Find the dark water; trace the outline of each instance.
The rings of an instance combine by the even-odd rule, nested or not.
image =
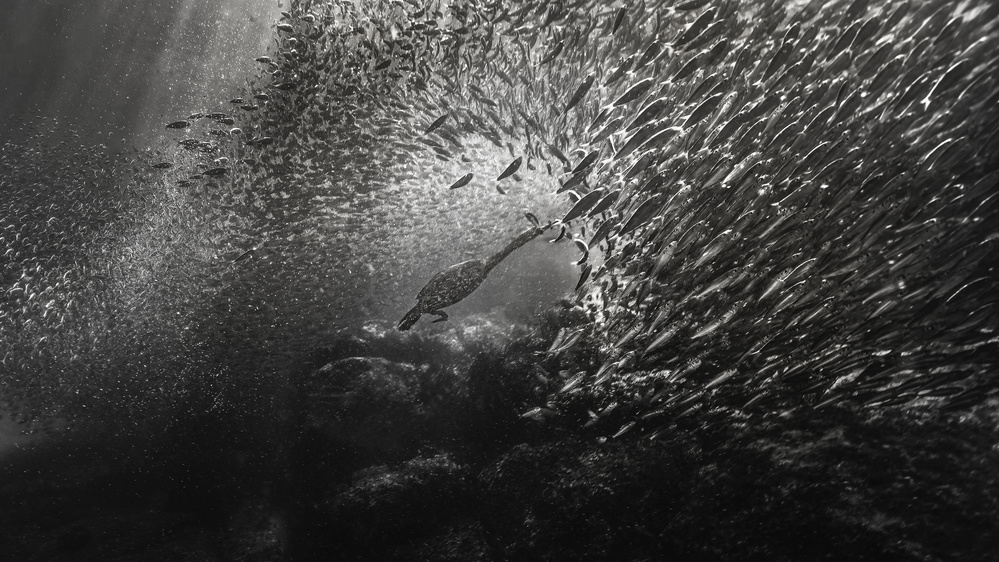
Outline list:
[[[991,560],[999,555],[997,315],[999,9],[991,2],[557,2],[63,1],[11,2],[0,24],[0,252],[0,519],[2,560],[886,560]],[[416,302],[428,280],[455,263],[492,256],[532,224],[543,232],[504,258],[466,299],[454,285]],[[430,304],[412,330],[397,329],[405,311],[440,298],[450,319],[434,324]]]

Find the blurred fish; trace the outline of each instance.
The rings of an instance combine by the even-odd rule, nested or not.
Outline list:
[[[451,185],[448,189],[457,189],[463,187],[472,181],[474,174],[470,172],[460,178]]]
[[[428,127],[425,131],[425,134],[429,134],[441,126],[446,120],[449,115],[445,114],[439,117],[432,123]]]
[[[577,105],[587,93],[595,80],[595,75],[590,73],[577,88],[574,93],[570,96],[569,100],[562,114],[568,113],[568,111]]]
[[[555,60],[562,51],[565,45],[565,41],[559,41],[552,49],[542,60],[537,63],[537,66],[542,66],[551,62]]]
[[[611,34],[616,34],[624,20],[627,10],[626,6],[621,6],[617,11],[613,22]]]

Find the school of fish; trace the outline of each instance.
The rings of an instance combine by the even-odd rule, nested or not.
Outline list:
[[[592,423],[607,423],[613,435],[640,430],[656,434],[680,416],[852,403],[877,406],[926,402],[959,412],[995,396],[997,301],[995,266],[999,185],[999,10],[994,3],[944,1],[648,1],[642,2],[316,1],[296,0],[275,24],[275,48],[253,61],[260,71],[236,97],[163,124],[167,142],[105,164],[83,149],[78,163],[54,159],[31,143],[4,151],[5,181],[22,196],[4,202],[3,357],[0,385],[5,402],[27,419],[70,414],[98,396],[132,409],[196,394],[224,398],[225,377],[257,370],[286,368],[295,355],[320,345],[334,323],[384,305],[396,319],[434,271],[476,255],[489,255],[529,221],[557,224],[552,242],[573,244],[579,250],[577,294],[593,322],[561,334],[537,365],[553,385],[550,413],[566,400],[590,401]],[[558,358],[583,345],[595,346],[597,362],[566,370]],[[45,198],[38,194],[44,185],[78,186],[85,197]],[[27,170],[44,162],[58,178]]]

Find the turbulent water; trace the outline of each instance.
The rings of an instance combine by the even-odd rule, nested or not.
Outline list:
[[[526,423],[552,423],[600,440],[660,438],[684,425],[753,424],[755,419],[845,411],[968,421],[995,413],[999,318],[995,247],[999,240],[999,10],[995,3],[967,1],[657,2],[299,1],[273,12],[261,5],[183,6],[153,14],[133,5],[105,6],[119,23],[130,16],[175,22],[157,27],[164,39],[211,28],[209,37],[150,49],[141,36],[113,37],[111,52],[151,50],[159,62],[128,71],[119,92],[143,100],[67,112],[104,77],[116,77],[115,62],[94,60],[92,73],[57,77],[42,65],[12,64],[0,174],[0,355],[0,405],[26,431],[57,435],[108,429],[138,435],[217,411],[283,411],[288,385],[348,332],[447,359],[442,371],[462,377],[482,346],[503,346],[528,333],[536,349],[510,344],[504,353],[535,389],[505,407]],[[542,235],[509,256],[469,298],[448,308],[448,324],[419,320],[411,337],[393,331],[434,273],[465,260],[488,257],[532,225]],[[68,44],[91,33],[35,6],[25,19],[67,29]],[[147,85],[164,74],[183,77],[184,95],[173,97]],[[538,312],[559,302],[573,320],[556,322]],[[206,64],[185,68],[185,55],[197,46]],[[6,25],[13,49],[31,36]]]

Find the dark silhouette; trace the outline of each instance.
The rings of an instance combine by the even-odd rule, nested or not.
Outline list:
[[[459,302],[471,294],[485,279],[492,269],[511,253],[536,237],[544,230],[540,228],[531,227],[520,234],[499,252],[485,260],[479,259],[470,260],[453,265],[435,274],[417,296],[418,303],[403,317],[398,326],[399,330],[408,330],[418,321],[422,314],[432,314],[440,317],[433,322],[440,322],[448,319],[448,314],[441,309]]]

